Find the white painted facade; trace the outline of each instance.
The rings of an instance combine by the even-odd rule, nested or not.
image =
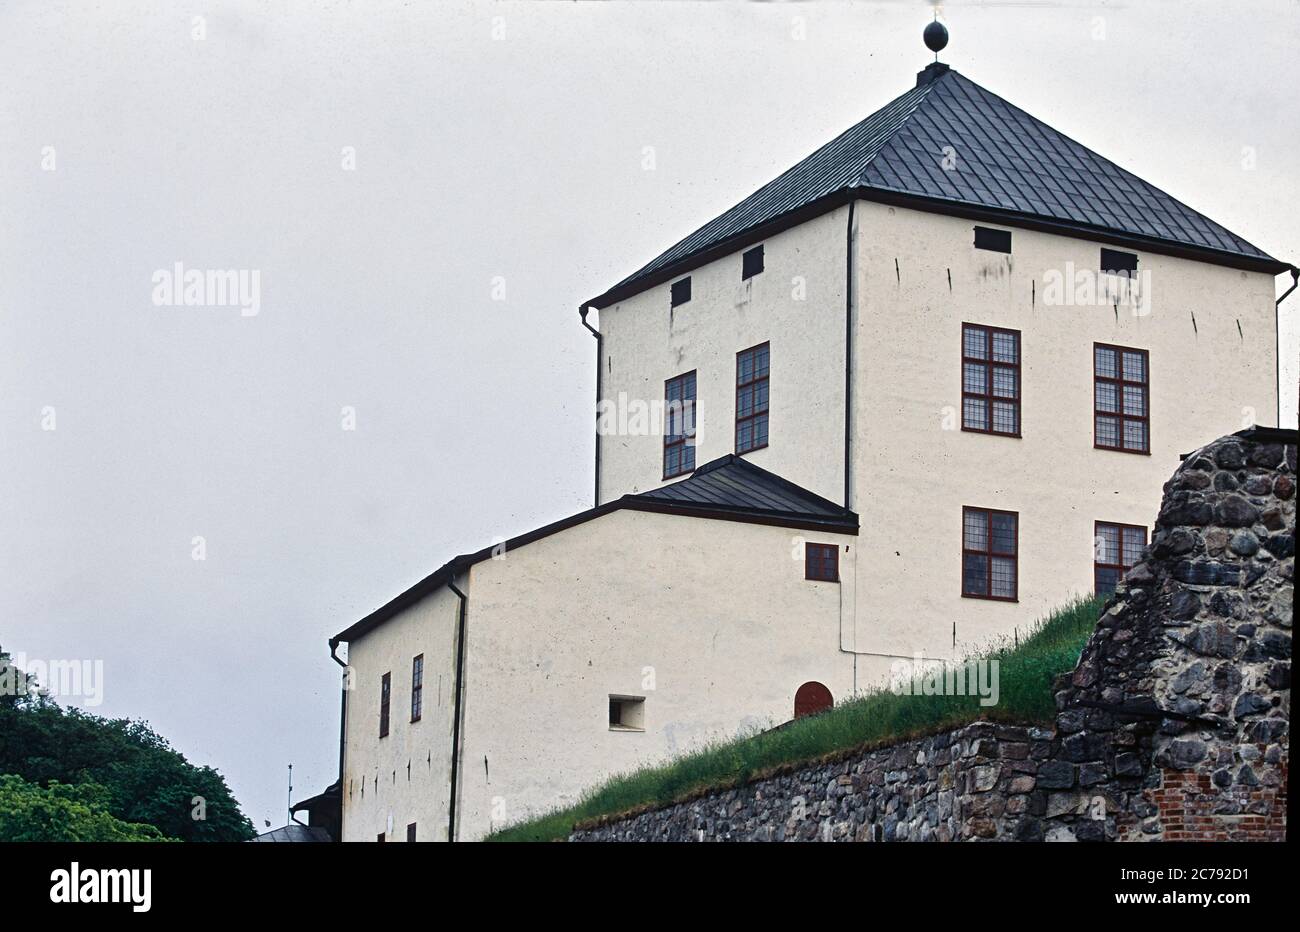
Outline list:
[[[495,828],[564,805],[612,774],[673,757],[708,742],[790,720],[796,691],[805,681],[821,682],[837,700],[852,695],[855,675],[880,676],[882,660],[852,657],[854,613],[852,586],[805,580],[802,539],[839,545],[841,570],[852,577],[856,536],[620,509],[473,565],[455,583],[468,597],[457,840],[477,840]],[[446,840],[451,736],[451,676],[455,668],[456,597],[445,586],[353,642],[348,653],[354,687],[350,695],[343,784],[344,840],[404,839],[407,824],[417,823],[417,840]],[[610,696],[644,697],[644,731],[616,730],[607,723]],[[409,724],[411,660],[421,653],[425,659],[425,717]],[[378,738],[380,682],[385,673],[393,674],[389,735]]]
[[[666,380],[693,370],[697,372],[697,465],[734,451],[736,352],[771,341],[772,386],[780,394],[773,397],[770,418],[772,437],[785,438],[749,455],[750,461],[833,501],[843,502],[844,364],[847,206],[771,237],[764,244],[765,269],[761,274],[742,282],[739,251],[692,271],[692,300],[672,309],[666,283],[598,312],[603,354],[602,397],[608,404],[662,399]],[[601,436],[601,502],[664,485],[661,435],[636,434]]]
[[[458,598],[445,586],[390,620],[381,628],[348,644],[348,706],[344,729],[343,841],[375,841],[381,833],[390,841],[405,841],[407,825],[416,823],[416,840],[446,840],[450,795]],[[412,662],[420,654],[424,659],[421,719],[411,722]],[[391,675],[391,685],[388,736],[379,737],[381,684],[384,673]]]
[[[854,395],[853,500],[863,527],[862,601],[881,609],[870,649],[908,653],[919,648],[934,656],[951,647],[951,624],[956,620],[959,648],[1022,629],[1075,594],[1092,591],[1094,521],[1152,526],[1165,482],[1185,452],[1254,423],[1274,424],[1277,403],[1274,279],[1269,275],[1145,252],[1139,253],[1139,271],[1150,271],[1150,312],[1138,317],[1123,306],[1046,307],[1042,300],[1048,270],[1098,269],[1101,243],[1015,229],[1011,256],[972,248],[972,221],[859,202],[859,294]],[[1022,358],[1022,435],[1020,439],[960,431],[962,321],[1020,330]],[[1150,352],[1150,456],[1093,448],[1093,343],[1117,344]],[[960,595],[961,513],[963,505],[1019,511],[1019,604],[964,598]]]
[[[1011,255],[973,248],[974,221],[860,200],[853,211],[854,344],[850,508],[861,517],[863,556],[856,582],[873,613],[859,631],[861,651],[949,658],[1029,625],[1069,598],[1092,591],[1094,520],[1151,527],[1164,483],[1183,455],[1205,441],[1258,423],[1273,424],[1277,407],[1274,284],[1273,276],[1148,252],[1139,253],[1139,272],[1149,272],[1150,304],[1138,314],[1126,306],[1046,306],[1048,273],[1099,269],[1101,243],[1012,227]],[[733,450],[735,353],[766,340],[771,343],[770,444],[746,458],[828,498],[844,502],[845,297],[847,205],[765,240],[766,270],[742,285],[740,250],[691,271],[693,300],[670,311],[668,282],[600,311],[604,399],[662,397],[664,380],[696,369],[700,464]],[[963,322],[1020,330],[1022,361],[1021,438],[961,431],[961,335]],[[1151,455],[1093,448],[1093,343],[1117,344],[1150,352]],[[1019,512],[1019,603],[983,601],[960,595],[962,506]],[[660,436],[606,436],[601,438],[601,501],[664,485]]]
[[[766,341],[771,345],[769,445],[745,458],[831,501],[844,503],[846,313],[851,313],[853,348],[849,507],[860,517],[859,536],[625,509],[604,513],[465,568],[455,577],[467,600],[455,835],[461,841],[566,804],[610,776],[792,717],[795,690],[809,680],[827,685],[837,701],[884,683],[894,659],[951,658],[1021,630],[1093,584],[1093,522],[1152,525],[1164,481],[1184,454],[1211,438],[1272,420],[1277,407],[1274,283],[1266,274],[1147,252],[1137,253],[1151,301],[1141,314],[1124,305],[1050,306],[1044,302],[1049,273],[1098,269],[1101,243],[1013,227],[1011,254],[974,249],[970,220],[862,201],[837,208],[764,240],[764,271],[742,282],[740,250],[691,270],[692,299],[671,308],[667,281],[593,314],[602,335],[602,397],[614,404],[662,402],[665,379],[697,372],[698,466],[734,451],[735,353]],[[344,840],[403,839],[411,822],[420,841],[447,838],[460,600],[444,585],[349,643],[353,683],[346,724],[343,789]],[[961,431],[962,322],[1019,330],[1021,337],[1021,437]],[[1150,361],[1150,456],[1093,448],[1093,351],[1096,342],[1147,350]],[[961,595],[963,505],[1019,512],[1018,602],[976,600]],[[601,436],[601,503],[665,485],[659,434]],[[841,582],[804,579],[803,539],[837,544]],[[644,697],[642,731],[611,728],[607,718],[610,696]],[[410,723],[411,661],[424,656],[424,716]],[[379,693],[382,674],[392,675],[390,734],[378,737]]]

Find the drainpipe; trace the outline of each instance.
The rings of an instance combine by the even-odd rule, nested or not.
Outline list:
[[[1292,284],[1277,300],[1275,304],[1275,371],[1278,384],[1277,416],[1276,418],[1278,427],[1281,428],[1281,416],[1280,353],[1280,305],[1297,287],[1300,282],[1300,269],[1292,265],[1289,270],[1292,277]]]
[[[455,586],[454,575],[448,582],[448,588],[459,598],[456,670],[456,688],[453,705],[453,728],[448,829],[448,842],[455,842],[455,824],[457,804],[462,712],[463,680],[467,603],[467,595]]]
[[[602,334],[588,323],[587,316],[590,306],[584,305],[579,308],[582,325],[596,338],[597,371],[596,376],[596,408],[597,428],[595,438],[594,487],[594,506],[600,506],[601,452],[601,439],[599,427],[599,419],[600,415],[599,406],[602,399],[603,371],[603,339]]]
[[[840,605],[839,614],[840,620],[837,646],[840,653],[850,655],[856,658],[860,656],[908,660],[913,659],[902,655],[890,653],[852,649],[843,647],[844,626],[843,622],[845,614],[843,588],[841,583],[839,598]],[[854,566],[853,574],[855,582],[854,603],[854,615],[856,618],[856,605],[857,601],[856,580],[857,560],[855,555],[853,562]],[[856,645],[856,629],[853,636]],[[856,672],[855,674],[855,693],[856,691]]]
[[[856,198],[850,201],[846,227],[845,280],[845,401],[844,424],[844,481],[843,500],[845,509],[850,511],[851,495],[851,448],[852,402],[853,328],[853,249],[854,245],[853,230],[856,202]],[[841,652],[853,653],[853,694],[857,696],[857,652],[845,651],[843,644],[843,594],[841,583],[839,630],[837,646]],[[857,559],[853,560],[854,586],[854,615],[856,623],[857,582]]]
[[[336,638],[331,638],[329,642],[331,658],[343,668],[341,694],[340,739],[339,744],[339,767],[340,821],[338,829],[339,837],[337,841],[342,841],[342,808],[344,804],[346,789],[344,783],[345,751],[348,687],[348,665],[338,657],[336,652],[340,641]]]
[[[839,620],[837,646],[839,653],[852,657],[852,687],[854,696],[858,695],[858,657],[871,657],[912,662],[916,658],[892,653],[844,648],[844,625],[845,613],[843,583],[842,581],[839,588]],[[853,596],[854,642],[856,646],[857,589],[857,559],[855,555],[853,562],[854,591]],[[944,658],[930,658],[935,662],[948,666],[949,660]],[[956,663],[956,657],[951,661]]]
[[[851,495],[851,436],[853,337],[853,228],[856,199],[851,201],[846,230],[846,302],[845,315],[846,337],[845,366],[844,464],[844,508],[850,511]]]

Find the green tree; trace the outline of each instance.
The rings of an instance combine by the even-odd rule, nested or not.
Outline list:
[[[6,692],[0,688],[0,774],[14,774],[38,786],[94,784],[105,792],[106,812],[125,823],[147,823],[167,837],[188,841],[244,841],[256,834],[251,822],[244,816],[221,774],[211,767],[193,765],[142,720],[107,719],[72,708],[64,708],[49,699],[24,690]],[[8,659],[0,653],[0,682],[18,683],[20,677],[3,675]]]
[[[46,788],[26,781],[17,775],[3,774],[0,778],[0,840],[20,842],[26,841],[85,842],[152,841],[169,840],[153,825],[124,822],[108,812],[108,791],[105,787],[89,783],[72,786],[53,782]]]

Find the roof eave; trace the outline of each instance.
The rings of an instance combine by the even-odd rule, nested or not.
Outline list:
[[[501,543],[487,547],[473,553],[459,555],[384,605],[330,639],[332,648],[343,642],[352,642],[444,586],[460,572],[497,554],[504,553],[617,510],[627,510],[785,527],[793,529],[858,535],[859,517],[851,512],[833,516],[795,515],[789,513],[660,502],[633,495],[625,496],[549,524]]]
[[[324,790],[317,794],[294,803],[290,808],[291,814],[305,809],[309,810],[322,804],[331,805],[336,804],[341,798],[340,780],[337,780]]]
[[[787,512],[769,511],[747,508],[731,508],[715,505],[693,505],[688,503],[633,497],[623,505],[628,510],[656,513],[665,513],[691,517],[784,527],[801,530],[818,530],[833,533],[841,533],[857,536],[860,527],[858,516],[850,511],[836,516],[796,515]]]
[[[994,208],[868,187],[848,189],[848,196],[877,202],[994,223],[1130,248],[1136,250],[1204,262],[1250,271],[1264,272],[1276,275],[1291,269],[1291,264],[1266,256],[1253,256],[1200,246],[1192,245],[1075,222],[1051,219],[1015,210]]]
[[[826,213],[857,199],[1044,232],[1234,268],[1277,275],[1295,268],[1292,264],[1268,256],[1258,257],[1185,244],[1078,223],[1050,219],[1020,211],[999,209],[865,186],[857,186],[839,190],[640,277],[630,279],[583,303],[582,308],[604,308],[682,275],[710,262]]]
[[[852,199],[846,188],[825,196],[681,259],[646,275],[626,280],[596,297],[582,303],[579,307],[601,309],[662,283],[709,262],[838,208]]]

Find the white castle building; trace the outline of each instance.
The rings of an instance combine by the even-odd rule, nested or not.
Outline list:
[[[886,682],[892,663],[917,655],[947,661],[1029,625],[1074,595],[1107,589],[1137,558],[1178,455],[1254,421],[1277,423],[1278,386],[1275,276],[1295,269],[938,62],[905,93],[579,309],[598,349],[595,507],[497,546],[458,556],[329,642],[348,646],[339,794],[343,840],[469,840],[572,801],[607,777],[841,701]],[[631,430],[626,408],[667,405],[666,431]]]

